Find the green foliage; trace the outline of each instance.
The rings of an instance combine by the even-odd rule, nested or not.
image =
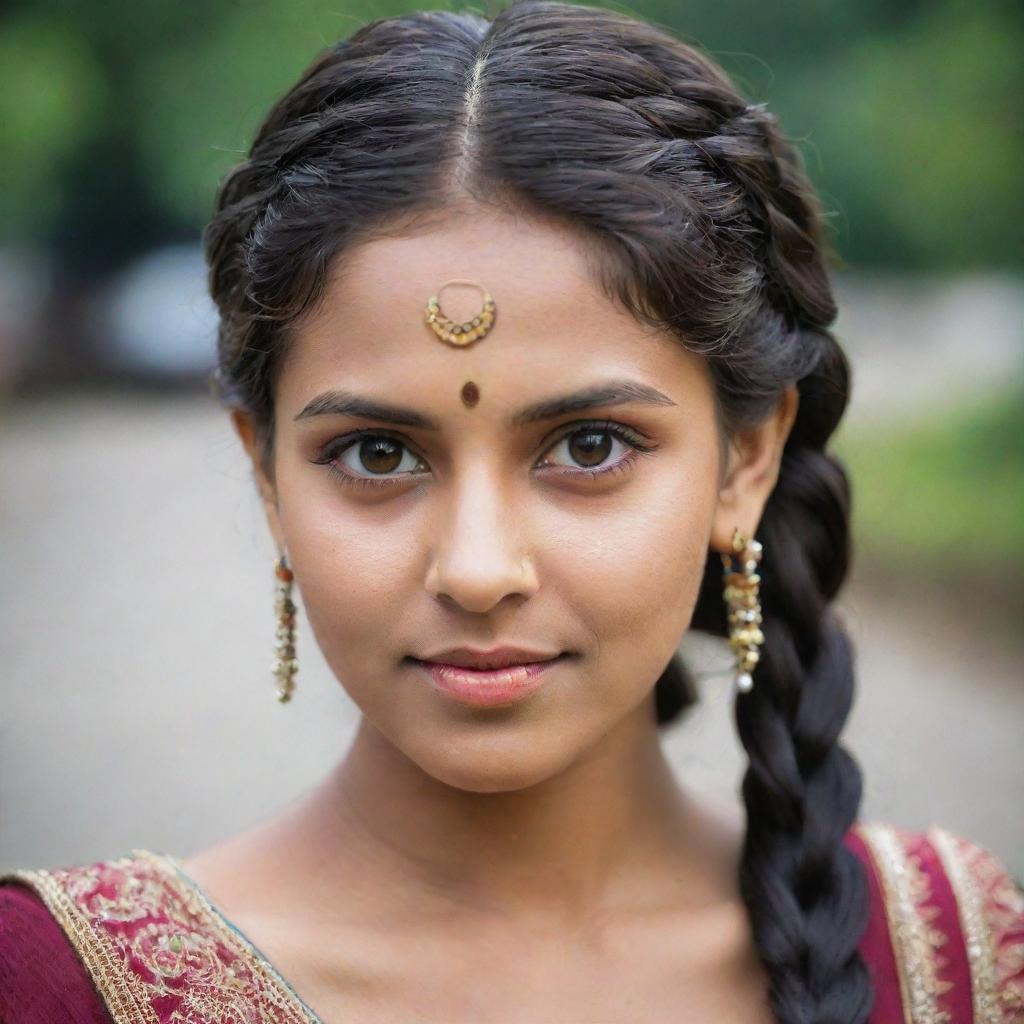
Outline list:
[[[811,126],[823,162],[818,177],[843,210],[840,250],[851,263],[900,265],[928,269],[1021,265],[1024,250],[1019,225],[1024,222],[1024,191],[1020,188],[1019,169],[1024,161],[1024,134],[1021,130],[1020,106],[1024,93],[1024,20],[1018,12],[1001,14],[992,6],[949,3],[923,7],[921,15],[894,33],[857,40],[836,61],[803,70],[788,83],[787,96],[803,122]]]
[[[968,568],[974,570],[1004,570],[1004,576],[1024,571],[1024,390],[1020,385],[984,401],[955,408],[942,408],[922,422],[845,430],[837,437],[836,452],[847,462],[853,485],[855,539],[858,547],[874,555],[892,556],[907,564],[915,562],[931,567]]]
[[[32,235],[41,222],[53,220],[60,214],[64,185],[61,163],[93,131],[107,104],[102,75],[90,50],[69,28],[29,16],[4,23],[0,38],[0,153],[4,154],[0,176],[0,222],[9,226],[15,234]]]
[[[141,84],[140,106],[147,112],[137,131],[145,169],[167,204],[179,217],[199,226],[209,214],[217,182],[228,168],[243,158],[262,117],[320,51],[373,16],[370,3],[358,10],[350,3],[345,14],[326,14],[308,4],[285,4],[265,2],[225,6],[225,16],[201,38],[155,55],[153,74]]]
[[[920,268],[1021,267],[1024,194],[1017,180],[1024,153],[1019,114],[1024,96],[1024,9],[1003,0],[914,2],[907,0],[823,0],[785,7],[746,0],[687,5],[658,0],[628,4],[607,0],[610,7],[648,18],[712,53],[752,101],[766,100],[801,146],[834,223],[838,252],[852,265]],[[428,7],[453,7],[459,4],[357,0],[265,0],[188,4],[167,0],[47,3],[42,0],[13,0],[0,15],[0,147],[4,153],[0,213],[4,234],[26,243],[53,241],[89,265],[91,245],[107,247],[109,263],[177,234],[194,236],[208,215],[217,181],[244,152],[263,113],[322,49],[372,18]],[[504,2],[483,0],[469,8],[492,16]]]

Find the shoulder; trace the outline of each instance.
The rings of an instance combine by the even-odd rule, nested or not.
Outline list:
[[[872,901],[872,919],[865,944],[883,974],[887,957],[906,999],[917,1003],[924,1011],[947,1012],[950,1019],[1000,1024],[1024,1020],[1024,886],[991,848],[936,824],[920,831],[878,821],[858,823],[847,836],[847,844],[866,866]]]
[[[57,1020],[88,1024],[126,1018],[120,1015],[133,1009],[130,981],[120,966],[118,953],[139,935],[140,925],[152,923],[171,900],[171,859],[140,850],[129,856],[63,868],[17,870],[0,875],[0,1012],[4,1024],[27,1024]]]
[[[26,880],[8,876],[0,880],[0,1019],[7,1024],[42,1024],[58,1020],[74,1024],[110,1024],[110,1019],[76,950],[42,897]]]
[[[18,871],[0,877],[0,889],[11,908],[0,907],[0,916],[19,913],[24,906],[47,931],[51,945],[59,943],[78,968],[61,972],[82,990],[91,986],[95,1015],[68,1015],[66,1002],[76,1005],[80,997],[67,990],[40,1015],[31,999],[38,973],[48,971],[49,946],[20,934],[20,925],[11,918],[6,944],[12,952],[8,971],[0,966],[0,1020],[5,1024],[51,1024],[57,1020],[71,1024],[109,1024],[113,1021],[153,1020],[153,1007],[161,1007],[159,1016],[193,1022],[216,1020],[272,1020],[290,1024],[309,1021],[293,992],[261,954],[209,901],[202,890],[187,876],[178,858],[137,849],[129,856],[66,868]],[[4,997],[9,997],[19,1012],[4,1014]]]

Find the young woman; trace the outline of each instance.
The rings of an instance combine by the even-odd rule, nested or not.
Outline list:
[[[795,151],[764,108],[746,103],[719,67],[658,28],[615,12],[542,0],[518,0],[493,18],[435,10],[374,21],[323,53],[266,117],[248,157],[224,182],[206,240],[212,292],[221,312],[217,383],[252,463],[278,551],[278,685],[285,701],[296,687],[293,586],[329,665],[363,713],[353,747],[321,786],[278,818],[182,861],[142,850],[97,864],[14,873],[0,890],[0,1018],[7,1024],[46,1022],[499,1022],[505,1024],[628,1022],[1004,1024],[1024,1018],[1024,894],[991,852],[936,825],[925,832],[858,820],[862,776],[838,738],[853,699],[853,652],[832,606],[849,560],[847,478],[827,445],[848,400],[848,363],[835,339],[820,208]],[[748,757],[742,821],[726,816],[669,770],[658,735],[696,700],[677,649],[687,628],[728,636],[736,657],[735,720]]]

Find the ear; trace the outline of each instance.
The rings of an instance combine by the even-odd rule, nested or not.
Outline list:
[[[766,503],[778,477],[783,449],[797,414],[799,399],[797,387],[793,383],[782,393],[775,408],[766,420],[754,427],[739,433],[730,441],[728,463],[720,489],[709,542],[712,550],[722,553],[732,552],[732,536],[737,526],[747,537],[754,537]]]
[[[267,518],[269,528],[279,552],[286,551],[279,518],[276,489],[273,482],[267,475],[263,467],[262,450],[251,414],[239,409],[233,409],[230,414],[233,426],[243,445],[252,465],[254,475]]]

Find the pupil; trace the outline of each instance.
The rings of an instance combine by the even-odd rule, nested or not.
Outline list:
[[[599,465],[609,454],[611,447],[611,434],[596,431],[574,435],[569,446],[572,457],[585,466]]]
[[[360,446],[360,461],[365,468],[376,473],[384,473],[396,468],[401,463],[401,445],[386,438],[376,438],[363,441]]]

